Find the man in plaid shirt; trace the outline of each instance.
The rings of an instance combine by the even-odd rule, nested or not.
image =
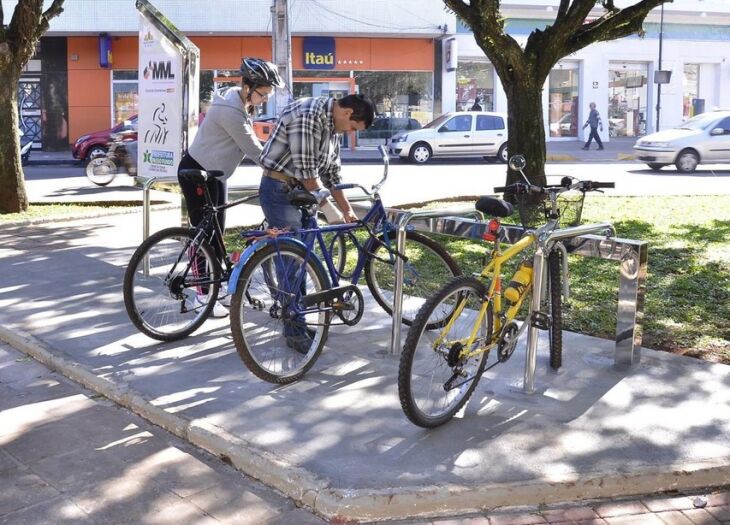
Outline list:
[[[311,192],[321,191],[324,186],[330,190],[342,214],[328,201],[321,201],[320,206],[330,222],[339,221],[353,222],[358,220],[342,190],[334,190],[333,186],[341,182],[340,140],[342,133],[366,129],[372,124],[375,110],[374,104],[367,98],[361,95],[349,95],[339,99],[325,97],[300,99],[292,103],[284,109],[272,134],[259,157],[264,170],[260,186],[259,200],[269,226],[297,230],[302,227],[302,218],[300,210],[288,202],[287,194],[294,188],[303,188]],[[282,319],[283,334],[287,346],[302,354],[307,354],[314,344],[315,330],[307,326],[303,314],[293,319]],[[297,268],[291,265],[286,269],[278,269],[280,282],[295,282]]]
[[[284,109],[272,134],[259,157],[264,170],[260,188],[260,203],[268,223],[272,227],[297,229],[301,227],[301,214],[297,208],[288,203],[287,194],[293,187],[302,187],[312,193],[325,187],[329,189],[343,215],[342,221],[351,222],[357,219],[344,193],[340,190],[331,190],[332,186],[341,182],[340,141],[342,133],[366,129],[371,125],[374,117],[375,105],[364,95],[349,95],[339,99],[324,97],[298,99]]]

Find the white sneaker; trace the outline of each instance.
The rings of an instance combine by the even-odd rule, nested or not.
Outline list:
[[[229,311],[220,301],[216,301],[211,312],[211,317],[216,318],[223,318],[229,316]],[[203,295],[196,295],[195,304],[199,307],[203,307],[207,304],[206,302],[207,296]]]
[[[218,302],[225,307],[230,307],[231,305],[232,295],[228,292],[227,283],[221,283],[218,295]]]

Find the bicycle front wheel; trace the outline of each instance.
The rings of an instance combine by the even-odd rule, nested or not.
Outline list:
[[[404,264],[402,296],[402,322],[409,326],[413,323],[417,313],[426,301],[430,297],[442,286],[454,277],[463,274],[458,265],[446,250],[432,239],[414,231],[406,231],[405,254],[408,260]],[[394,259],[383,244],[378,244],[366,263],[365,274],[367,285],[378,304],[391,316],[393,311],[393,294],[395,282],[394,267]],[[430,319],[427,330],[443,326],[448,311],[443,310],[442,317],[435,316]],[[389,231],[390,246],[395,249],[396,232]]]
[[[429,428],[439,426],[450,420],[465,404],[473,392],[485,367],[488,355],[486,351],[467,358],[460,356],[461,352],[483,347],[490,343],[493,324],[491,303],[487,308],[486,315],[477,332],[477,339],[471,349],[465,347],[475,324],[486,293],[485,284],[470,276],[460,276],[451,280],[423,305],[409,331],[400,360],[398,375],[398,387],[400,403],[404,412],[410,421],[419,426]],[[445,320],[445,326],[437,330],[427,330],[433,318]]]
[[[192,333],[207,319],[215,303],[220,286],[220,266],[210,246],[204,243],[195,248],[193,242],[196,231],[181,227],[165,229],[154,234],[144,241],[133,254],[124,276],[123,292],[125,307],[131,321],[141,332],[154,339],[165,341],[178,340]]]
[[[551,251],[548,257],[548,278],[550,318],[549,333],[550,359],[550,367],[557,371],[562,365],[562,256],[562,252],[556,249]]]
[[[273,383],[288,384],[301,378],[317,359],[321,352],[329,330],[330,314],[315,306],[304,309],[303,297],[329,288],[329,280],[319,264],[315,264],[311,258],[306,258],[306,250],[298,246],[271,243],[257,251],[246,264],[237,284],[232,300],[230,318],[232,334],[238,354],[246,365],[257,377]]]

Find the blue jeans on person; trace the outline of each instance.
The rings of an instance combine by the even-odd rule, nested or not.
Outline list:
[[[293,231],[297,231],[303,227],[302,214],[298,208],[290,204],[288,200],[288,194],[292,189],[290,184],[263,175],[259,190],[259,201],[269,227],[274,227],[282,229],[287,228]],[[295,284],[300,268],[295,261],[287,261],[288,258],[282,258],[281,262],[285,268],[277,268],[278,283],[289,283],[288,289],[291,290]],[[305,319],[301,315],[291,321],[284,320],[284,336],[300,336],[305,334]],[[305,288],[305,282],[300,285]]]

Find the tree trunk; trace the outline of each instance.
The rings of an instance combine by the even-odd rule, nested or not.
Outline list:
[[[546,183],[545,170],[546,151],[542,99],[542,92],[543,82],[536,78],[534,74],[530,74],[526,79],[516,79],[503,84],[507,97],[508,102],[509,156],[519,154],[524,156],[526,160],[525,174],[532,183],[542,185]],[[523,181],[522,176],[517,172],[508,169],[507,184]]]
[[[0,213],[15,213],[28,210],[28,200],[24,185],[24,180],[20,155],[20,144],[18,132],[19,126],[16,91],[19,79],[15,73],[7,71],[0,70],[0,100],[4,100],[0,107],[0,167]]]

